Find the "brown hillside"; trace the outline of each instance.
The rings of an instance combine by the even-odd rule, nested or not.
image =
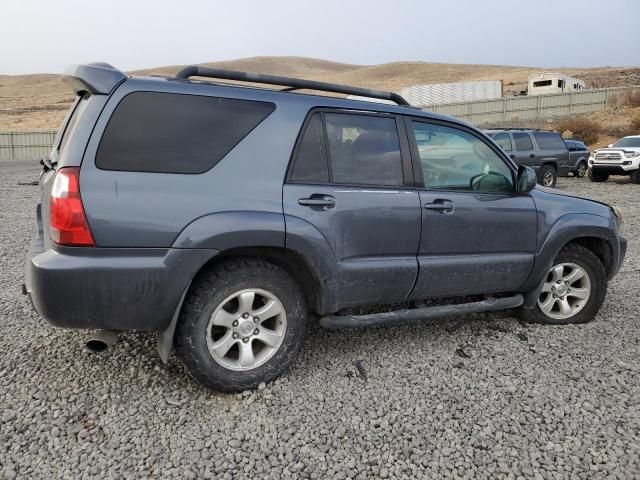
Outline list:
[[[214,67],[266,73],[332,82],[379,89],[397,90],[412,84],[502,79],[507,91],[518,91],[523,89],[529,73],[544,70],[539,68],[489,65],[448,64],[420,62],[397,62],[379,65],[354,65],[301,57],[255,57],[243,59],[202,64]],[[69,89],[62,83],[59,75],[47,74],[0,76],[0,131],[51,130],[58,127],[72,99]],[[564,72],[586,80],[591,85],[597,87],[640,84],[640,68],[601,67],[576,69],[560,68],[551,70]],[[131,72],[146,75],[152,74],[173,75],[183,66],[167,66]]]

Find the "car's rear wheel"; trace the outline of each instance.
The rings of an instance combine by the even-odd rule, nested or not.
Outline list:
[[[600,173],[597,172],[592,169],[588,169],[588,175],[589,179],[593,182],[604,182],[608,180],[609,176],[608,174]]]
[[[554,261],[552,267],[545,278],[539,291],[536,306],[531,309],[520,309],[521,317],[528,322],[562,325],[584,323],[591,321],[599,310],[605,298],[607,286],[607,277],[603,264],[595,254],[586,248],[576,244],[570,244],[562,249]]]
[[[556,169],[551,165],[543,165],[539,171],[539,183],[543,186],[552,188],[556,186],[557,176]]]
[[[583,178],[586,174],[588,169],[587,163],[584,161],[580,161],[577,166],[575,170],[575,176],[579,178]]]
[[[185,302],[177,328],[175,339],[176,352],[194,378],[203,385],[221,391],[236,391],[255,388],[261,383],[270,381],[282,374],[294,360],[304,340],[307,319],[305,301],[299,288],[288,274],[273,264],[255,259],[238,259],[225,262],[197,277]]]

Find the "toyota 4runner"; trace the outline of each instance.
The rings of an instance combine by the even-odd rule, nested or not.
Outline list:
[[[194,378],[210,388],[229,391],[252,388],[281,374],[294,360],[304,340],[310,312],[326,328],[348,328],[426,320],[447,315],[517,308],[525,320],[553,324],[583,323],[592,319],[602,304],[609,280],[621,268],[627,244],[619,232],[621,217],[617,208],[536,185],[536,173],[524,166],[519,167],[488,136],[460,120],[411,108],[398,94],[296,79],[188,66],[174,78],[129,77],[105,63],[72,67],[64,77],[77,95],[40,175],[42,198],[36,209],[37,233],[27,258],[24,290],[41,316],[59,327],[98,329],[93,346],[105,345],[123,330],[157,331],[160,355],[166,361],[173,347]],[[395,101],[392,105],[297,93],[295,89],[326,91]],[[193,76],[284,86],[280,90],[189,80]]]

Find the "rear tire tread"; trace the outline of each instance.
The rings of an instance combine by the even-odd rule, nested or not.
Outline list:
[[[174,346],[177,356],[187,368],[191,376],[202,385],[218,391],[233,392],[256,388],[261,383],[269,382],[282,374],[296,358],[302,345],[306,329],[307,315],[306,304],[300,289],[292,278],[281,268],[269,262],[253,258],[237,258],[224,261],[199,273],[194,280],[182,307],[174,338]],[[247,277],[250,270],[255,273],[250,278],[256,278],[256,273],[264,272],[263,277],[271,277],[268,281],[281,282],[290,299],[279,298],[285,305],[290,302],[294,304],[293,311],[286,310],[288,329],[294,328],[293,338],[285,339],[274,357],[262,365],[252,370],[239,372],[226,369],[216,363],[207,351],[203,359],[204,352],[198,355],[198,346],[194,344],[194,335],[198,335],[198,331],[208,319],[201,319],[202,312],[210,306],[211,297],[231,282],[242,281],[242,276]]]

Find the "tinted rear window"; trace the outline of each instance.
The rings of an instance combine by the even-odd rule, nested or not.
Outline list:
[[[534,132],[533,134],[540,149],[545,150],[566,150],[566,145],[564,141],[558,133],[550,132]]]
[[[395,119],[382,117],[336,113],[326,113],[325,118],[332,183],[389,186],[402,185],[404,182],[398,133]]]
[[[533,145],[529,134],[525,133],[516,133],[512,133],[515,144],[516,150],[521,151],[527,151],[533,149]]]
[[[250,132],[276,109],[273,103],[213,97],[152,92],[136,92],[128,95],[121,101],[113,113],[104,132],[96,157],[96,164],[100,169],[168,173],[201,173],[210,169],[220,161]]]

